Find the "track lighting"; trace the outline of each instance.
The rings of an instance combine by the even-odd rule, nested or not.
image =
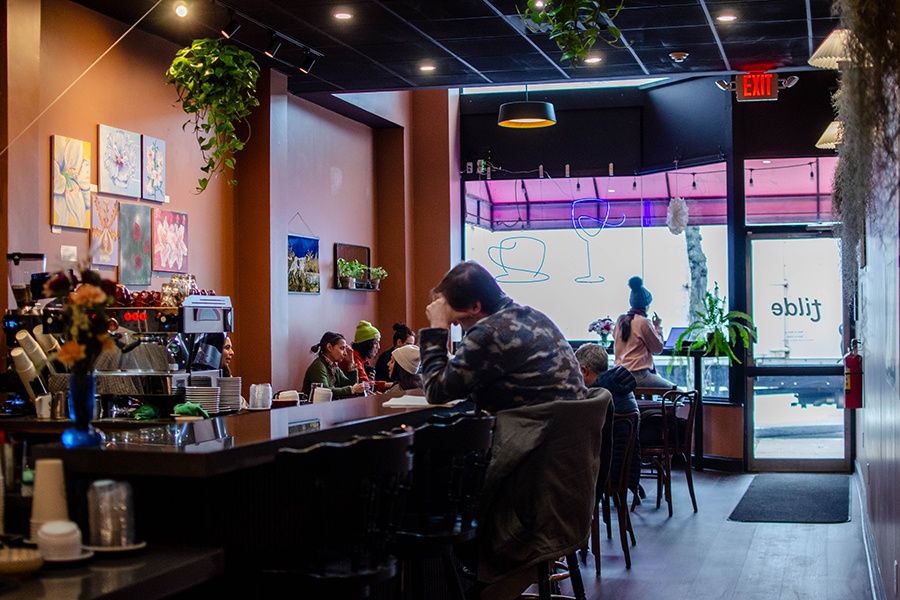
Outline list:
[[[280,48],[281,42],[276,34],[274,32],[270,34],[270,41],[268,46],[265,51],[265,55],[273,59]]]
[[[305,53],[303,60],[300,66],[298,67],[301,72],[308,74],[311,70],[315,62],[316,58],[308,49]]]
[[[227,39],[231,39],[241,27],[241,25],[232,15],[232,17],[226,26],[222,28],[220,32],[223,37]]]

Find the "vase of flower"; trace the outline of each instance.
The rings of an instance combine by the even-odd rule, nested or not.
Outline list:
[[[95,447],[101,445],[103,438],[103,434],[91,425],[95,410],[96,396],[96,382],[94,373],[71,373],[69,379],[69,390],[68,395],[69,416],[74,426],[64,431],[62,435],[62,444],[67,448]]]
[[[65,447],[72,448],[99,446],[104,441],[103,434],[91,425],[96,403],[95,363],[102,352],[113,349],[114,345],[108,331],[110,321],[107,308],[115,299],[116,283],[104,279],[97,273],[85,267],[77,274],[73,271],[59,273],[50,278],[44,286],[44,297],[58,297],[62,302],[61,322],[63,342],[53,357],[70,370],[69,393],[69,414],[74,426],[63,433],[62,442]]]
[[[610,342],[609,338],[613,331],[614,327],[614,322],[608,315],[607,317],[595,320],[589,325],[588,332],[599,334],[601,344],[604,348],[608,349]]]

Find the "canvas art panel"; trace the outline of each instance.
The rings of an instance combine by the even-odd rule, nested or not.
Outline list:
[[[119,282],[125,285],[149,285],[151,280],[152,238],[152,224],[151,207],[138,204],[119,202],[119,229],[120,233],[119,258]]]
[[[156,208],[152,210],[153,224],[153,270],[177,273],[188,273],[188,214],[175,212]]]
[[[52,158],[51,163],[51,186],[52,192],[51,225],[87,229],[91,228],[91,143],[58,135],[51,135]]]
[[[299,293],[320,294],[319,243],[318,238],[308,237],[288,234],[288,259],[287,263],[288,273],[288,293]]]
[[[142,186],[141,191],[143,199],[159,202],[165,202],[166,186],[166,148],[165,141],[145,135],[141,137],[143,146],[142,151]]]
[[[141,138],[140,134],[101,124],[99,128],[99,150],[98,157],[99,189],[100,193],[115,194],[135,198],[141,198]]]
[[[93,265],[117,266],[119,262],[119,204],[118,200],[92,193],[91,228],[91,260]]]

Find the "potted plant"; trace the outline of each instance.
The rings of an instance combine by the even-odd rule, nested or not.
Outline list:
[[[166,74],[168,83],[175,86],[184,111],[191,116],[182,128],[191,124],[206,164],[200,169],[207,175],[198,180],[198,193],[204,191],[210,178],[227,168],[234,169],[235,164],[234,153],[242,149],[249,137],[249,124],[246,137],[242,139],[237,135],[236,124],[242,120],[246,124],[250,109],[260,104],[254,95],[260,68],[252,54],[232,45],[223,44],[217,39],[200,39],[193,41],[191,45],[178,51]],[[236,185],[236,179],[228,179],[229,185]]]
[[[734,350],[739,342],[745,351],[756,338],[755,326],[749,314],[737,310],[727,311],[725,298],[720,296],[717,282],[712,293],[706,290],[703,301],[703,308],[695,313],[695,318],[678,338],[676,342],[676,351],[687,354],[693,351],[700,351],[707,355],[728,357],[729,365],[741,362]]]
[[[356,280],[362,278],[367,268],[357,260],[348,261],[342,258],[338,258],[337,263],[339,277],[340,287],[347,289],[355,289],[356,285]]]
[[[592,47],[599,38],[613,46],[621,39],[621,32],[612,22],[624,6],[624,0],[621,0],[615,8],[609,9],[604,1],[590,0],[528,0],[527,7],[522,17],[525,26],[531,31],[537,33],[549,33],[551,39],[555,41],[563,54],[561,61],[569,60],[574,67],[587,58]],[[609,34],[610,40],[603,36],[604,31]]]
[[[388,276],[387,272],[384,268],[380,267],[369,267],[369,281],[372,285],[372,289],[378,290],[380,287],[380,281]]]

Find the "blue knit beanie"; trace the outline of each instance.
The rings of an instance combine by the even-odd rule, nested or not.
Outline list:
[[[628,284],[632,291],[629,298],[630,306],[634,308],[646,309],[651,303],[653,298],[651,293],[643,285],[643,281],[639,276],[634,276],[629,279]]]

